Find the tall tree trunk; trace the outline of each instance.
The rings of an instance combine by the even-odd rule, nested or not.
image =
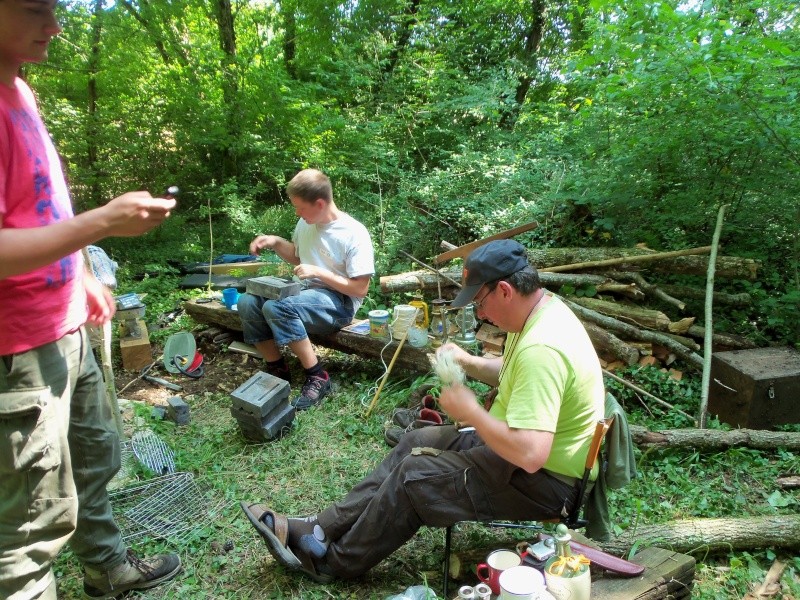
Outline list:
[[[283,22],[284,32],[282,45],[283,51],[284,64],[289,77],[293,79],[297,79],[297,72],[295,63],[297,26],[296,22],[295,3],[290,1],[281,2],[281,14]]]
[[[221,66],[222,72],[223,99],[227,115],[227,135],[224,142],[222,162],[222,179],[238,176],[238,167],[232,141],[238,138],[241,126],[241,119],[239,119],[237,49],[234,19],[230,0],[216,0],[214,4],[214,14],[219,34],[220,48],[222,52]]]
[[[98,142],[99,128],[97,110],[98,91],[97,86],[97,75],[99,71],[103,14],[103,0],[95,0],[92,11],[91,47],[88,65],[88,80],[87,85],[88,91],[87,124],[86,128],[87,168],[91,175],[91,182],[89,188],[89,197],[93,207],[100,205],[102,193],[100,185],[100,174],[98,164]]]
[[[139,10],[129,0],[121,0],[120,3],[131,15],[141,25],[151,38],[163,62],[167,65],[171,64],[172,58],[165,46],[161,30],[157,23],[145,16],[144,12],[150,10],[148,3],[144,0],[139,1]],[[186,58],[182,56],[184,64],[186,63]]]
[[[395,44],[391,51],[386,64],[383,70],[384,76],[390,75],[396,66],[400,56],[407,45],[410,38],[413,25],[416,23],[420,0],[411,0],[407,4],[402,17],[399,28]]]
[[[520,74],[514,98],[514,104],[506,109],[500,121],[500,127],[513,128],[520,110],[526,98],[535,77],[538,67],[538,56],[543,36],[547,6],[545,0],[531,0],[532,19],[526,35],[523,49],[520,60],[524,66],[524,72]]]

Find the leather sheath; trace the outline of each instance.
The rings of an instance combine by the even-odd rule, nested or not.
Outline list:
[[[607,553],[600,550],[573,540],[570,540],[570,548],[574,554],[583,554],[593,564],[624,577],[635,577],[640,575],[644,572],[645,567],[622,558]],[[540,538],[545,539],[552,537],[551,535],[541,533]]]

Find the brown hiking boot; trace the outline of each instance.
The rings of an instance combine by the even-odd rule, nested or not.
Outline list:
[[[145,559],[140,559],[134,555],[132,551],[128,550],[125,560],[119,565],[107,571],[102,571],[88,566],[84,566],[84,593],[88,598],[105,599],[115,599],[127,591],[148,589],[159,585],[175,577],[181,571],[181,560],[176,554],[164,554]]]
[[[392,420],[393,424],[405,429],[416,420],[431,421],[437,424],[442,424],[446,418],[444,414],[431,408],[424,408],[417,410],[408,408],[398,408],[393,411]]]

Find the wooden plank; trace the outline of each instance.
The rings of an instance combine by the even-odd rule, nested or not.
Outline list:
[[[241,293],[245,290],[248,277],[236,277],[228,275],[210,275],[211,290],[220,290],[229,287],[236,287]],[[193,274],[187,276],[179,282],[178,286],[185,289],[198,288],[206,288],[209,284],[209,274]]]
[[[228,351],[245,354],[259,358],[262,357],[255,347],[249,344],[237,341],[233,341],[228,347]]]
[[[695,559],[690,556],[659,547],[646,547],[630,560],[647,568],[640,577],[627,578],[592,566],[591,600],[677,600],[690,597],[695,573]],[[453,555],[460,565],[464,565],[463,572],[457,575],[451,570],[454,585],[475,585],[474,565],[484,561],[489,552],[500,547],[513,548],[519,540],[515,538],[509,538],[500,543],[495,539],[490,546],[477,545]],[[597,543],[572,530],[573,540],[595,547]]]
[[[262,261],[254,261],[252,262],[226,263],[224,264],[214,264],[209,267],[210,272],[213,274],[227,275],[233,272],[239,271],[249,275],[256,274],[264,267],[273,265],[274,264]]]
[[[475,241],[445,252],[436,256],[432,261],[436,264],[442,263],[457,258],[463,258],[470,254],[473,250],[491,241],[510,238],[538,227],[538,223],[534,221],[517,227],[503,231],[488,237]]]
[[[140,337],[136,338],[126,337],[120,339],[120,346],[123,368],[132,371],[138,371],[149,365],[153,361],[149,335],[146,322],[141,319],[137,319],[138,328],[140,332]]]
[[[399,343],[393,340],[387,345],[386,341],[346,331],[339,331],[327,336],[310,336],[311,341],[318,345],[345,352],[375,359],[383,358],[386,363],[391,359]],[[184,310],[198,322],[216,324],[235,331],[243,331],[238,311],[229,310],[217,300],[201,303],[191,300],[183,303]],[[397,359],[396,367],[418,372],[429,372],[432,368],[433,352],[432,348],[416,348],[405,343]]]

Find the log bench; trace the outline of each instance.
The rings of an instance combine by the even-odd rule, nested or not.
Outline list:
[[[343,352],[380,360],[382,350],[384,361],[388,364],[393,357],[399,343],[393,340],[385,350],[386,342],[369,336],[346,331],[339,331],[333,334],[323,336],[311,335],[310,340],[315,344]],[[241,332],[243,328],[237,311],[227,309],[221,302],[214,300],[199,303],[196,299],[184,302],[183,307],[187,314],[200,323],[219,325],[228,329]],[[394,367],[425,374],[431,370],[433,354],[430,348],[417,348],[405,343],[396,360]]]

